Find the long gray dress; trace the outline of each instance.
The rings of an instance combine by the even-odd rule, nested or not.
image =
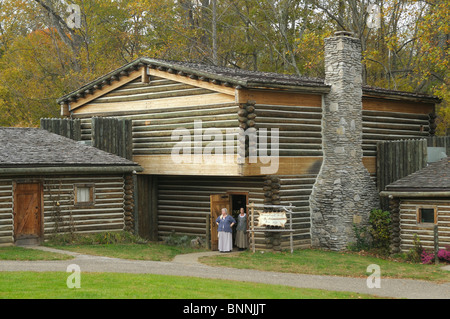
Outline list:
[[[247,214],[244,214],[244,217],[239,214],[237,218],[236,235],[236,237],[235,242],[237,247],[243,249],[248,248],[247,229]]]

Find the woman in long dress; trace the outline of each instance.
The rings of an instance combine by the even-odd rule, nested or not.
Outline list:
[[[246,249],[248,248],[247,229],[247,216],[245,212],[244,208],[240,208],[240,213],[237,218],[236,235],[236,242],[235,240],[236,245],[241,251]]]
[[[218,227],[218,247],[220,252],[232,252],[232,228],[236,222],[233,217],[229,215],[226,208],[222,208],[222,214],[216,220]]]

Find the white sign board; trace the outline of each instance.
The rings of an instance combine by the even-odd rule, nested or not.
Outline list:
[[[259,214],[258,221],[258,227],[267,226],[273,226],[284,227],[287,221],[286,213],[284,212],[262,212]]]

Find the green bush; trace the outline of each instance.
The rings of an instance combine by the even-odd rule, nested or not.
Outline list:
[[[369,221],[370,226],[369,231],[372,238],[372,248],[378,249],[385,254],[389,254],[390,250],[390,233],[391,217],[389,211],[384,211],[380,209],[375,209],[370,212]]]
[[[367,228],[366,226],[358,226],[354,223],[352,227],[356,241],[357,242],[351,243],[349,244],[347,248],[351,251],[358,251],[369,250],[371,247],[370,241],[368,237],[368,233]]]
[[[415,263],[421,263],[422,261],[421,257],[424,250],[419,238],[417,234],[414,235],[413,246],[406,255],[406,260]]]
[[[171,234],[163,238],[164,245],[165,244],[171,246],[186,247],[190,247],[191,245],[191,241],[198,238],[198,236],[178,235],[173,232]]]

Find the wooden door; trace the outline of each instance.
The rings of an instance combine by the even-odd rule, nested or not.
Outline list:
[[[41,234],[41,185],[38,183],[31,183],[23,184],[16,184],[14,194],[14,232],[16,240],[31,238],[39,238]]]
[[[211,220],[210,224],[211,232],[211,250],[218,250],[218,228],[216,223],[216,219],[221,215],[221,209],[226,208],[230,214],[230,196],[227,194],[218,194],[216,195],[210,195],[210,200]]]

